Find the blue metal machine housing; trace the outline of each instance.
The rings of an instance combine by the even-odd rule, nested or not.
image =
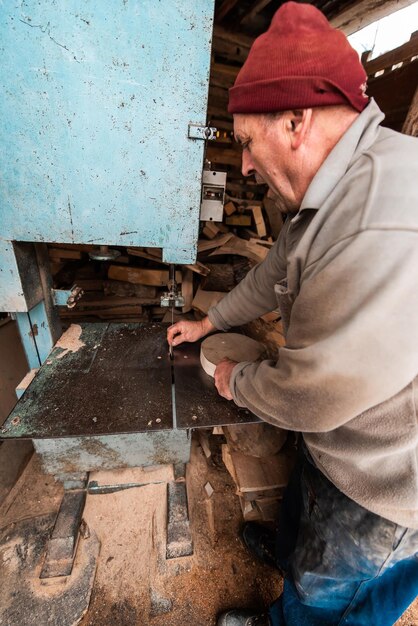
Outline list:
[[[171,263],[194,263],[198,236],[205,134],[198,128],[205,127],[214,0],[120,0],[110,3],[99,0],[26,0],[1,4],[0,129],[0,311],[13,312],[17,317],[30,368],[42,366],[60,334],[45,256],[45,242],[103,245],[162,247],[164,261]],[[186,430],[171,433],[133,433],[129,436],[111,435],[93,441],[97,453],[93,463],[86,453],[75,465],[81,470],[105,466],[111,448],[119,460],[125,455],[129,465],[153,462],[162,437],[169,440],[165,446],[174,461],[186,462],[189,448]],[[33,439],[48,471],[61,474],[75,469],[68,465],[68,450],[82,450],[82,437]]]

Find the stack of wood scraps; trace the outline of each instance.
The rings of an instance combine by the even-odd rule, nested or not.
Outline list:
[[[161,307],[161,298],[168,289],[170,278],[169,264],[163,260],[163,252],[160,248],[142,247],[115,247],[120,255],[108,261],[93,260],[88,254],[96,248],[92,245],[64,244],[48,244],[49,256],[55,289],[69,289],[75,284],[84,289],[84,295],[74,308],[59,307],[60,318],[73,322],[102,320],[122,322],[145,322],[158,321],[171,322],[171,312],[167,316],[167,308]],[[208,221],[201,224],[200,235],[197,244],[197,257],[195,263],[176,266],[175,280],[184,298],[184,306],[176,310],[176,320],[182,315],[190,319],[200,319],[245,277],[248,272],[259,263],[263,262],[273,244],[272,232],[267,215],[260,201],[246,199],[228,200],[225,206],[223,222]],[[245,216],[245,226],[228,225],[228,218]]]
[[[222,444],[222,459],[236,486],[236,493],[239,498],[244,521],[258,521],[273,522],[277,520],[280,504],[284,490],[288,483],[291,470],[294,464],[294,457],[287,451],[280,451],[273,455],[261,457],[252,456],[233,449],[227,444]]]

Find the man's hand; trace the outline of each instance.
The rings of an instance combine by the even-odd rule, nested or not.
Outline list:
[[[230,391],[230,380],[232,371],[237,364],[238,363],[227,358],[220,361],[216,368],[214,377],[215,381],[215,385],[220,395],[228,400],[232,400],[233,397]]]
[[[167,340],[169,345],[176,346],[184,342],[194,342],[216,329],[210,321],[208,317],[207,317],[200,321],[180,321],[169,327],[167,331]]]

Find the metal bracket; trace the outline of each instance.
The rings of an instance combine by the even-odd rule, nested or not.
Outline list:
[[[75,285],[69,290],[51,289],[53,303],[57,306],[67,306],[68,309],[74,308],[77,303],[84,294],[84,290],[80,287]]]
[[[203,126],[196,124],[189,124],[188,129],[188,136],[190,139],[211,140],[215,140],[216,136],[217,128],[208,126]]]

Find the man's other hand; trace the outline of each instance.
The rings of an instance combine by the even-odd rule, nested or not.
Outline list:
[[[180,321],[169,327],[167,331],[167,340],[169,345],[176,346],[184,342],[194,342],[216,329],[210,321],[208,317],[207,317],[200,321]]]
[[[237,364],[238,363],[227,358],[220,361],[216,368],[214,377],[215,381],[215,385],[220,395],[228,400],[232,400],[233,397],[230,391],[230,380],[232,371]]]

